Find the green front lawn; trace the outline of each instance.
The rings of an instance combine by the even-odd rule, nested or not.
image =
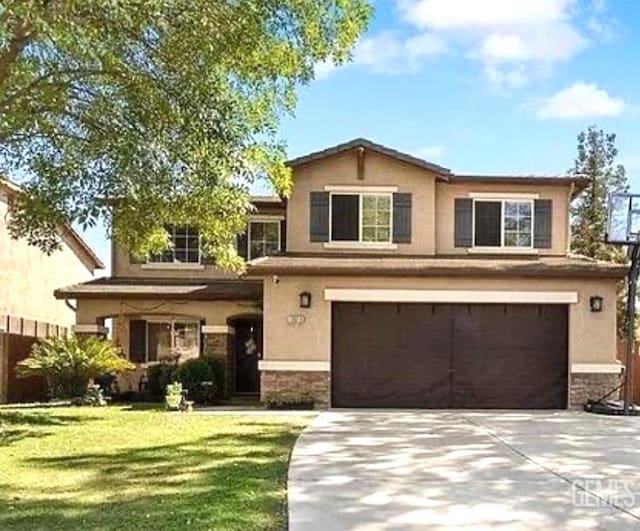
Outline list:
[[[176,529],[219,530],[282,529],[286,523],[286,473],[291,447],[309,419],[304,417],[228,416],[193,414],[170,414],[156,410],[134,410],[113,406],[108,408],[0,409],[0,530],[45,530],[59,529],[169,530]]]

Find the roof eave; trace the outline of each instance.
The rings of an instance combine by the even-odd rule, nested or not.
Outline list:
[[[526,267],[500,268],[469,266],[465,268],[451,267],[427,267],[423,268],[405,267],[384,268],[362,267],[321,266],[313,267],[279,266],[260,265],[247,267],[247,278],[262,278],[274,275],[309,276],[369,276],[392,277],[458,277],[481,276],[491,277],[564,278],[570,275],[574,278],[610,278],[621,279],[626,276],[627,270],[624,266],[616,267]]]

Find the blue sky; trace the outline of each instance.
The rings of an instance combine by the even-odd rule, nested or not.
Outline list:
[[[592,123],[617,134],[621,160],[629,173],[632,189],[640,190],[640,86],[640,2],[634,0],[374,0],[375,16],[369,29],[356,46],[352,63],[336,68],[328,64],[318,64],[316,81],[300,89],[296,115],[283,121],[280,132],[291,158],[360,136],[427,159],[461,173],[531,173],[554,174],[565,172],[572,166],[576,148],[575,136]],[[85,236],[104,260],[108,261],[109,247],[102,232],[95,230]]]

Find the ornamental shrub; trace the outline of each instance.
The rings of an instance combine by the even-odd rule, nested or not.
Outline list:
[[[89,381],[106,374],[113,374],[136,368],[121,355],[121,350],[110,341],[95,337],[79,338],[75,335],[67,337],[42,339],[33,345],[30,356],[19,362],[16,367],[18,377],[40,376],[45,380],[50,398],[77,398],[85,395]]]

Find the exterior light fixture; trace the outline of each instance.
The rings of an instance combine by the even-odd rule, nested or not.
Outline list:
[[[602,297],[598,295],[593,295],[595,296],[591,296],[589,300],[591,313],[592,312],[601,312],[603,308],[603,297]]]
[[[299,294],[299,298],[300,308],[310,308],[311,306],[312,295],[308,291],[304,291]]]

